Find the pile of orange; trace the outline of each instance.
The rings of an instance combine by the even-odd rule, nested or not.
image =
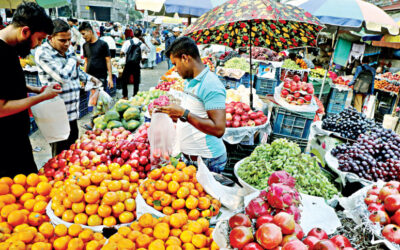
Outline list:
[[[151,171],[148,175],[148,179],[143,182],[139,187],[139,191],[147,204],[167,215],[171,215],[177,212],[181,212],[187,214],[190,220],[196,220],[201,217],[209,218],[218,215],[221,205],[219,201],[213,198],[206,193],[200,183],[197,182],[196,175],[196,168],[193,166],[186,166],[184,162],[179,162],[176,167],[169,165]]]
[[[176,213],[174,214],[157,219],[150,214],[144,214],[136,221],[131,224],[130,227],[121,227],[116,234],[110,237],[106,245],[104,245],[103,249],[137,249],[160,250],[180,250],[205,249],[214,250],[219,249],[217,245],[212,239],[213,228],[209,228],[209,222],[206,218],[201,218],[195,221],[189,221],[187,215],[183,213]]]
[[[137,188],[139,184],[139,174],[133,171],[129,165],[125,165],[121,166],[117,163],[113,163],[108,166],[104,165],[99,165],[96,170],[90,170],[86,169],[81,172],[77,167],[71,166],[70,171],[71,174],[67,180],[55,182],[51,196],[52,200],[51,208],[53,209],[54,214],[66,222],[91,226],[95,226],[104,225],[110,227],[119,224],[130,223],[136,218],[136,205],[135,201]]]

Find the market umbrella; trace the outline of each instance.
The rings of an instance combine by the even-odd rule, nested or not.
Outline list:
[[[70,1],[68,0],[27,0],[25,1],[32,2],[36,2],[41,6],[44,8],[52,8],[65,6],[70,4]],[[16,9],[23,1],[24,0],[0,0],[0,8]]]
[[[387,34],[386,34],[378,41],[373,41],[372,44],[374,46],[383,47],[387,47],[396,49],[400,49],[400,35],[394,36]],[[400,27],[400,22],[398,22],[397,23]]]
[[[203,15],[192,25],[185,31],[185,35],[192,37],[198,44],[218,44],[228,46],[234,48],[239,47],[250,46],[250,66],[252,63],[251,46],[265,47],[278,52],[286,49],[299,47],[316,46],[316,40],[319,32],[323,27],[319,20],[309,13],[295,6],[281,4],[272,0],[231,0],[218,7],[217,7]],[[251,88],[250,97],[251,107],[253,96],[252,89],[253,87],[251,66],[250,69],[250,84]]]
[[[164,4],[165,0],[137,0],[135,1],[136,9],[139,10],[146,10],[156,12],[160,12]]]

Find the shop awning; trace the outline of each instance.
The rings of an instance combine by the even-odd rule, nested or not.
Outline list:
[[[44,8],[52,8],[65,6],[70,4],[70,0],[25,0],[33,2],[34,1]],[[0,8],[16,9],[23,1],[24,0],[0,0]]]

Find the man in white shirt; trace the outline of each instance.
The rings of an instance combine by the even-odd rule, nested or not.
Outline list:
[[[114,39],[117,38],[122,38],[122,32],[118,30],[118,26],[116,25],[114,25],[113,30],[111,30],[110,34]]]
[[[71,17],[69,18],[68,19],[68,23],[71,28],[71,45],[73,46],[75,53],[78,49],[80,51],[81,34],[80,33],[78,29],[78,20]]]
[[[116,45],[115,41],[112,37],[107,34],[106,33],[104,37],[103,35],[100,39],[106,42],[109,48],[110,52],[111,58],[115,58],[116,52]]]
[[[127,84],[134,84],[134,91],[133,95],[134,97],[139,90],[140,78],[140,71],[141,67],[140,62],[142,58],[140,55],[140,60],[137,62],[131,63],[133,62],[127,62],[124,69],[122,76],[122,80],[123,98],[128,99],[128,91]],[[140,53],[149,53],[150,51],[144,40],[142,36],[142,32],[139,28],[134,31],[134,38],[129,40],[125,41],[121,49],[121,58],[125,56],[129,50],[131,46],[140,46]]]

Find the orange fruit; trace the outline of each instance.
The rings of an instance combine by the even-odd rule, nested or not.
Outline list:
[[[169,174],[165,174],[163,178],[162,178],[165,182],[170,183],[168,182],[172,181],[172,173],[167,173]]]
[[[98,204],[87,204],[85,208],[85,213],[88,215],[93,215],[97,213],[99,206]]]
[[[165,215],[171,215],[175,212],[173,208],[169,206],[165,207],[164,207],[162,211]]]
[[[75,215],[75,213],[71,210],[67,210],[63,213],[62,217],[62,221],[63,219],[64,221],[72,223],[74,219]]]
[[[32,173],[28,175],[26,179],[26,184],[32,187],[36,187],[37,185],[40,181],[40,179],[38,175],[34,173]]]
[[[199,234],[197,234],[192,237],[192,244],[197,248],[202,248],[207,246],[207,237],[205,235]]]
[[[174,213],[176,214],[172,214],[170,218],[170,225],[175,228],[180,228],[187,223],[187,216],[184,215],[180,213]]]
[[[212,216],[212,214],[210,210],[209,209],[201,211],[201,217],[203,217],[207,218]]]
[[[126,165],[121,166],[121,168],[124,172],[125,175],[129,175],[131,173],[132,169],[132,167],[128,164],[124,164]]]
[[[65,208],[71,208],[73,203],[72,202],[68,197],[66,197],[64,198],[62,203]]]
[[[44,222],[39,228],[39,232],[42,234],[43,234],[44,237],[49,238],[53,236],[54,232],[54,228],[52,224],[48,222]]]
[[[22,204],[26,201],[30,199],[34,199],[34,195],[31,193],[25,193],[19,198],[19,202]]]
[[[167,189],[168,185],[167,182],[166,182],[162,180],[157,180],[155,184],[156,189],[162,191],[168,190]]]
[[[38,183],[36,189],[38,194],[45,196],[49,195],[51,191],[52,187],[48,182],[43,182],[43,181]]]
[[[16,211],[14,210],[9,214],[7,218],[7,222],[12,226],[14,227],[24,223],[27,221],[27,216],[20,211],[16,210]]]
[[[180,239],[175,236],[170,236],[165,243],[166,246],[173,246],[171,245],[181,246],[181,244],[182,244]]]
[[[2,177],[0,180],[0,182],[5,183],[10,186],[13,184],[14,184],[13,178],[12,180],[10,177]]]
[[[173,228],[172,230],[171,228],[170,234],[171,236],[178,237],[181,235],[182,231],[183,230],[179,229]]]
[[[66,236],[68,232],[68,228],[63,224],[58,224],[60,225],[55,226],[54,230],[54,234],[59,237]]]
[[[37,212],[41,214],[44,214],[47,206],[47,202],[43,201],[37,201],[34,206],[33,209],[34,212]]]
[[[121,190],[122,186],[122,183],[119,181],[113,180],[115,181],[111,181],[108,185],[108,190],[111,191],[117,191]]]
[[[148,250],[160,250],[165,249],[164,242],[162,240],[158,239],[156,240],[151,242],[148,248]]]
[[[180,187],[178,191],[177,192],[177,197],[183,199],[184,199],[189,195],[190,191],[187,187]]]
[[[107,205],[114,205],[118,202],[118,198],[116,193],[114,192],[107,192],[103,197],[102,202]]]
[[[43,221],[42,216],[42,215],[36,212],[31,212],[33,213],[30,213],[28,217],[28,221],[29,225],[37,227],[37,226],[41,225]]]
[[[201,218],[196,221],[202,226],[203,232],[207,231],[208,230],[210,225],[208,220],[204,218]]]
[[[113,215],[116,216],[118,216],[124,211],[125,207],[123,203],[122,202],[118,202],[118,203],[112,206]]]
[[[78,203],[74,203],[72,204],[72,208],[71,208],[73,212],[77,214],[77,213],[81,213],[85,211],[85,204],[84,202],[80,202]]]
[[[128,200],[127,198],[124,202],[126,212],[127,211],[133,212],[136,208],[136,203],[134,199],[130,198]]]
[[[176,192],[179,190],[180,186],[178,182],[176,181],[170,181],[168,184],[168,192],[172,194],[178,193]]]
[[[162,173],[161,169],[157,168],[157,169],[152,170],[148,175],[149,178],[154,180],[158,180],[161,177]]]
[[[103,220],[103,225],[108,226],[106,227],[110,227],[113,226],[117,224],[117,222],[114,216],[108,216],[110,217],[105,217]]]
[[[99,233],[94,233],[93,235],[93,239],[97,241],[99,241],[103,239],[104,239],[104,238],[103,234]]]
[[[73,224],[68,228],[68,234],[73,237],[77,237],[83,230],[81,225]]]
[[[101,244],[98,242],[94,240],[92,240],[88,242],[86,246],[86,250],[100,250],[101,248]]]
[[[200,223],[193,221],[191,222],[190,222],[188,226],[188,230],[191,231],[196,234],[199,234],[203,232],[203,227]]]
[[[187,231],[183,231],[180,236],[180,240],[184,243],[191,243],[192,241],[192,239],[194,235],[195,234],[191,231],[185,230]]]
[[[138,172],[134,171],[133,171],[129,174],[130,182],[138,182],[139,178],[139,176]]]
[[[101,183],[104,179],[105,177],[104,173],[96,172],[94,172],[90,177],[90,181],[95,184],[97,185]],[[100,170],[98,169],[97,169],[98,171]]]
[[[205,197],[201,197],[197,200],[199,201],[198,206],[198,208],[203,210],[208,209],[210,208],[211,204],[211,202],[209,198]]]
[[[79,234],[79,238],[83,240],[84,242],[88,242],[88,241],[92,240],[94,232],[93,234],[93,231],[90,229],[85,229]]]
[[[97,210],[98,215],[104,218],[108,217],[111,215],[112,211],[112,208],[108,205],[103,205],[105,204],[98,206],[98,212]]]
[[[85,249],[84,248],[84,241],[83,243],[82,239],[78,238],[74,238],[70,240],[68,244],[68,249],[81,250]]]
[[[131,240],[127,239],[121,239],[117,244],[118,249],[135,249],[135,242],[134,244]]]
[[[12,194],[8,194],[0,196],[0,201],[4,202],[6,204],[14,204],[16,201],[16,197]]]
[[[9,193],[10,192],[10,188],[7,183],[1,182],[0,183],[0,195],[4,195]]]
[[[126,212],[122,212],[119,216],[119,218],[118,216],[120,222],[124,224],[127,223],[132,222],[134,220],[134,216],[132,212],[124,211]]]
[[[139,248],[147,248],[151,242],[152,240],[153,239],[149,236],[145,234],[142,235],[136,239],[136,247]]]
[[[197,198],[193,197],[194,196],[189,196],[186,201],[185,206],[186,204],[186,208],[191,209],[189,210],[195,209],[197,208],[198,202]]]
[[[172,175],[172,180],[175,181],[179,183],[184,181],[184,173],[180,171],[176,171],[178,172],[174,172]]]
[[[170,228],[168,224],[166,223],[159,223],[155,225],[153,235],[156,239],[160,239],[165,241],[169,236],[170,232]]]
[[[181,209],[185,207],[185,200],[183,199],[177,199],[173,201],[172,204],[172,208],[176,210]]]
[[[138,221],[140,226],[145,228],[146,227],[152,227],[153,225],[153,218],[151,214],[147,213],[144,214],[140,217]]]
[[[160,199],[161,203],[161,206],[169,206],[171,204],[172,200],[172,199],[171,195],[167,194],[163,194],[165,195],[162,195]]]
[[[191,210],[188,214],[188,218],[191,220],[196,220],[200,217],[200,213],[199,210],[195,209]]]
[[[69,241],[69,237],[68,236],[64,236],[59,238],[58,238],[54,240],[53,245],[54,249],[57,250],[63,250],[67,249]]]
[[[15,184],[19,184],[23,186],[27,185],[26,184],[26,176],[23,174],[20,174],[16,175],[13,179],[13,180]]]
[[[52,245],[50,243],[42,242],[37,242],[33,244],[32,243],[31,250],[50,250],[52,249]]]
[[[11,187],[11,192],[15,197],[19,197],[25,193],[26,191],[23,185],[19,184],[13,184]]]
[[[124,173],[124,169],[118,168],[120,169],[116,169],[112,171],[111,172],[112,179],[117,180],[121,180],[123,178],[125,171]]]
[[[8,249],[16,250],[19,249],[17,250],[22,250],[26,249],[26,246],[24,242],[17,240],[19,241],[13,241],[9,247]]]
[[[77,214],[74,218],[74,222],[75,224],[79,224],[86,225],[87,223],[88,218],[87,214],[83,213],[81,213]]]
[[[85,193],[84,197],[86,202],[87,203],[89,204],[93,204],[99,201],[100,197],[100,193],[96,190],[94,191],[92,191]]]
[[[81,188],[85,188],[88,187],[91,183],[91,179],[87,176],[82,176],[78,178],[77,183]]]
[[[102,218],[100,216],[96,215],[92,215],[90,216],[89,217],[87,223],[88,226],[98,226],[102,224]]]
[[[168,165],[164,167],[163,172],[169,174],[167,173],[172,173],[176,170],[174,166],[170,165]]]
[[[84,197],[84,192],[80,189],[76,189],[72,190],[69,194],[68,192],[68,197],[71,201],[71,202],[75,203],[79,203],[79,202],[83,201]]]

